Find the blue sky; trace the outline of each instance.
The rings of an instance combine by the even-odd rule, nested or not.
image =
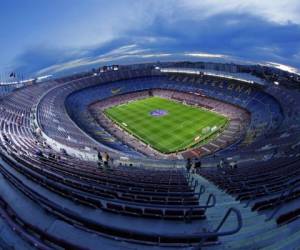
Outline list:
[[[74,72],[84,69],[113,62],[125,62],[168,60],[180,59],[201,60],[227,60],[231,61],[244,60],[257,62],[285,64],[300,69],[300,0],[294,0],[117,0],[0,0],[0,43],[1,47],[0,62],[0,72],[16,71],[29,76],[47,74],[59,74],[63,72]]]

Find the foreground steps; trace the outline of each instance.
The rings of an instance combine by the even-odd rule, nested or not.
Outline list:
[[[268,246],[263,248],[263,250],[284,250],[288,249],[295,250],[299,250],[300,248],[300,235],[299,230],[298,230],[291,232],[290,230],[289,234],[284,237],[280,237],[283,239],[279,242],[276,240],[271,244]]]
[[[265,220],[267,217],[265,214],[256,212],[257,211],[252,212],[250,207],[244,207],[244,204],[237,201],[231,196],[217,187],[212,183],[201,176],[197,175],[192,175],[196,180],[206,186],[207,193],[214,193],[216,197],[217,202],[215,207],[207,210],[207,216],[211,219],[213,218],[218,219],[220,215],[220,209],[225,210],[229,207],[235,207],[240,210],[243,218],[243,226],[241,230],[234,235],[227,236],[221,238],[221,245],[204,248],[213,250],[218,249],[236,249],[240,250],[251,249],[276,250],[300,250],[300,221],[295,221],[289,224],[285,225],[279,227],[274,220],[266,222]],[[226,227],[230,227],[230,223],[235,223],[230,220],[228,220]]]
[[[213,193],[216,197],[217,202],[215,207],[208,209],[206,213],[209,221],[214,220],[218,221],[222,215],[221,211],[226,211],[229,207],[234,207],[240,210],[243,220],[243,227],[239,232],[233,235],[227,236],[221,238],[221,245],[207,248],[208,249],[260,249],[264,247],[267,247],[273,243],[276,238],[282,240],[290,234],[290,230],[287,226],[279,228],[274,220],[265,222],[266,217],[256,212],[252,212],[249,207],[244,207],[244,205],[225,192],[221,190],[212,183],[201,176],[194,174],[193,177],[206,187],[206,193]],[[224,225],[224,230],[231,229],[236,225],[236,221],[232,220],[228,220]]]
[[[0,216],[0,249],[7,250],[11,250],[18,249],[27,250],[32,249],[32,246],[31,246],[26,242],[18,236],[15,233]]]

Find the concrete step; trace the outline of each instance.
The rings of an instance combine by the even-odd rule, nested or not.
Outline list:
[[[215,207],[211,208],[206,211],[207,219],[210,223],[216,227],[223,217],[228,209],[232,207],[236,208],[241,212],[243,221],[243,228],[237,233],[235,235],[225,236],[220,239],[222,245],[218,246],[213,246],[208,249],[260,249],[261,247],[265,247],[272,243],[272,240],[283,237],[289,234],[289,228],[281,228],[279,231],[275,221],[265,222],[266,215],[251,211],[251,207],[245,207],[245,204],[238,201],[233,197],[221,190],[212,183],[201,176],[195,174],[194,177],[198,182],[206,187],[206,193],[202,195],[201,199],[202,203],[208,197],[209,193],[213,193],[216,197],[217,202]],[[236,225],[236,220],[229,217],[227,222],[223,226],[222,231],[233,229]]]
[[[275,227],[271,230],[260,231],[256,233],[251,236],[245,237],[240,237],[239,233],[234,236],[232,236],[224,237],[223,244],[223,246],[226,246],[226,249],[261,249],[265,247],[270,246],[269,245],[282,240],[289,236],[291,230],[287,227],[283,227],[280,229]]]
[[[300,236],[299,231],[294,231],[296,232],[292,233],[286,237],[279,241],[277,240],[272,244],[261,249],[266,250],[284,250],[288,249],[295,250],[299,250],[300,248]]]

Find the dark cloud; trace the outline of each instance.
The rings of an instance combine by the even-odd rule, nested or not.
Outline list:
[[[149,26],[145,29],[134,30],[102,45],[76,50],[39,47],[31,48],[15,59],[19,66],[19,70],[26,70],[30,73],[34,73],[41,69],[54,65],[81,58],[94,58],[110,52],[120,47],[130,44],[136,44],[138,49],[146,49],[154,53],[166,53],[203,52],[217,54],[224,54],[248,60],[261,61],[273,61],[289,65],[300,68],[300,62],[296,55],[300,53],[300,26],[294,24],[288,23],[284,25],[268,22],[262,19],[248,15],[237,15],[228,13],[200,20],[187,19],[168,20],[164,17],[158,15]],[[122,59],[123,62],[136,60],[136,56],[132,59]]]

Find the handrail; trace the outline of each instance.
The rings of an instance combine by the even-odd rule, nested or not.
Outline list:
[[[285,189],[281,191],[281,194],[280,198],[278,199],[282,198],[283,194],[288,190],[292,188],[294,188],[292,187],[298,184],[296,183],[300,184],[300,179],[296,179],[298,180],[289,181],[287,185],[288,185],[288,187]],[[267,194],[267,195],[276,194],[280,192],[280,191],[272,192],[269,191],[266,187],[266,185],[264,185],[262,186]],[[249,203],[255,198],[256,198],[256,193],[254,198],[254,195],[253,195],[244,207],[248,207]],[[289,187],[289,185],[290,185],[292,186]],[[257,191],[259,189],[258,187]],[[292,183],[294,184],[291,184]]]
[[[214,207],[216,203],[216,199],[215,195],[211,193],[211,195],[210,193],[206,202],[206,205],[199,206],[198,208],[204,208],[204,212],[209,208]],[[185,222],[187,223],[191,222],[191,216],[193,209],[194,208],[190,208],[187,212],[185,218]],[[200,188],[201,191],[202,188],[202,192],[200,191],[199,194],[201,193],[202,195],[205,191],[205,188],[202,184]],[[210,201],[212,200],[212,202]],[[211,205],[210,203],[211,202]]]
[[[236,233],[239,232],[243,225],[242,217],[240,211],[237,209],[233,207],[232,207],[230,208],[229,208],[216,229],[212,230],[214,231],[204,233],[201,235],[201,239],[196,249],[201,249],[207,238],[211,237],[215,237],[231,235]],[[237,226],[235,229],[223,232],[219,232],[219,231],[227,220],[227,219],[231,213],[234,213],[236,215],[237,221]]]
[[[247,202],[244,207],[245,208],[249,206],[251,202],[252,201],[256,198],[258,194],[261,189],[261,187],[262,187],[267,194],[271,194],[270,193],[266,187],[266,185],[262,185],[260,188],[259,186],[256,190],[256,191],[252,196]]]
[[[197,188],[199,184],[198,180],[196,180],[193,187],[192,188],[195,192],[196,187]]]
[[[189,182],[191,176],[189,172],[186,173],[187,182]]]
[[[216,202],[216,198],[214,194],[210,193],[206,202],[206,205],[204,206],[199,206],[205,208],[205,212],[207,209],[208,208],[210,208],[215,206]],[[210,201],[212,200],[212,202],[210,205]]]
[[[188,182],[188,185],[192,186],[194,181],[195,180],[193,176],[190,178],[189,184]]]
[[[280,196],[275,203],[276,205],[278,202],[278,206],[277,207],[269,217],[265,219],[265,221],[269,221],[274,218],[274,216],[278,213],[281,208],[283,204],[286,200],[293,192],[296,188],[300,187],[300,183],[298,183],[294,185],[293,186],[282,191],[281,195]],[[288,191],[286,196],[283,195],[287,192],[285,191]]]
[[[204,192],[205,194],[206,189],[204,185],[202,184],[201,184],[198,194],[198,199],[200,199],[200,197]]]
[[[239,232],[242,227],[243,223],[241,214],[239,210],[233,207],[232,207],[230,208],[229,208],[221,221],[218,226],[213,232],[218,233],[218,236],[223,236],[233,234]],[[236,228],[226,232],[219,232],[219,231],[223,226],[227,219],[231,213],[234,213],[236,215],[237,221],[238,224]]]

